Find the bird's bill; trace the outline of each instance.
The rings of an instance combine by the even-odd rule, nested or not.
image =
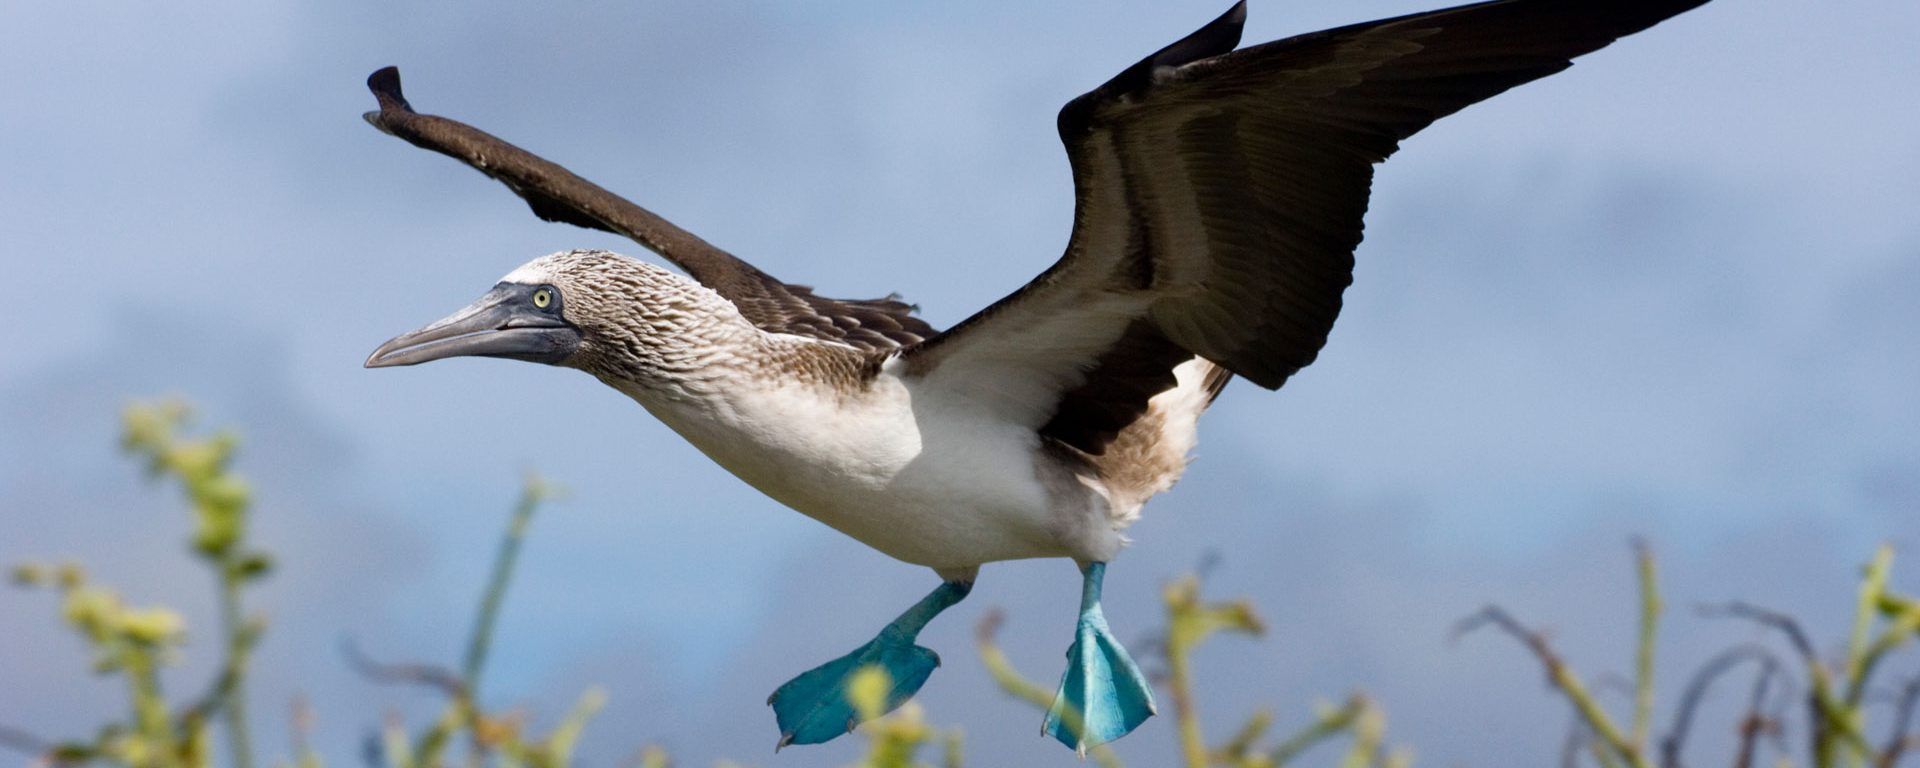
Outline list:
[[[364,363],[367,368],[411,365],[452,357],[496,357],[551,364],[562,363],[580,343],[579,331],[564,319],[535,307],[530,297],[532,287],[503,283],[462,310],[422,328],[396,337],[379,346]]]

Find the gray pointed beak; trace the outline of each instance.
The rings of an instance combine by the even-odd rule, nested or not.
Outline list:
[[[502,283],[472,304],[447,317],[418,330],[395,337],[378,347],[364,363],[367,368],[411,365],[445,358],[471,356],[504,358],[560,365],[580,344],[579,330],[560,316],[557,299],[544,309],[535,307],[531,297],[536,286]]]

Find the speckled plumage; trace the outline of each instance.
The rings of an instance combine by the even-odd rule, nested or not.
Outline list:
[[[769,495],[899,559],[950,572],[965,572],[987,561],[1065,555],[1085,561],[1110,559],[1121,544],[1120,532],[1149,494],[1140,491],[1167,487],[1184,467],[1184,449],[1191,445],[1194,420],[1209,398],[1166,397],[1125,443],[1130,449],[1105,458],[1087,455],[1040,437],[1029,424],[992,411],[992,403],[910,371],[895,352],[869,352],[838,342],[762,330],[746,320],[730,303],[698,283],[645,262],[604,251],[579,250],[543,256],[501,278],[504,283],[555,286],[565,298],[565,318],[580,330],[581,344],[566,365],[584,370],[633,398],[723,466]],[[1127,492],[1108,491],[1106,478],[1124,479]],[[1181,453],[1171,457],[1154,452],[1162,444]]]
[[[566,295],[568,317],[587,332],[571,366],[585,370],[613,386],[662,389],[662,394],[703,392],[712,388],[772,378],[818,384],[833,392],[857,391],[873,376],[882,357],[845,343],[822,343],[815,337],[766,332],[747,320],[737,307],[707,287],[652,264],[607,251],[577,250],[539,257],[502,278],[502,282],[527,284],[552,283]]]

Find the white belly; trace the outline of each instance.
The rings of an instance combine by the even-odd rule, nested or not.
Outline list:
[[[866,392],[842,397],[812,384],[794,383],[734,391],[711,401],[655,403],[643,393],[628,392],[660,419],[725,468],[767,495],[899,560],[942,569],[958,569],[993,561],[1052,556],[1095,557],[1118,547],[1119,535],[1111,529],[1097,495],[1083,487],[1046,486],[1035,466],[1041,455],[1032,429],[993,419],[971,403],[946,401],[915,390],[909,383],[883,373]]]

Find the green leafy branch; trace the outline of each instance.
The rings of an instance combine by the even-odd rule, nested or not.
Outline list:
[[[223,715],[230,759],[236,768],[250,768],[252,761],[243,689],[250,657],[265,627],[264,620],[244,614],[241,591],[271,570],[271,559],[246,545],[246,520],[252,503],[249,485],[230,467],[239,439],[229,430],[198,439],[181,435],[191,413],[179,400],[129,405],[123,416],[123,449],[145,461],[149,477],[177,479],[185,492],[194,523],[191,541],[193,553],[214,570],[219,591],[224,657],[215,678],[197,702],[176,710],[163,696],[158,669],[174,662],[187,633],[183,619],[169,608],[129,608],[112,590],[89,582],[82,566],[25,564],[14,568],[15,584],[53,588],[62,595],[63,619],[93,648],[95,673],[125,678],[133,711],[128,721],[109,723],[90,739],[48,743],[19,733],[4,742],[17,747],[35,747],[49,762],[69,763],[105,760],[143,768],[196,768],[207,764],[208,719]]]
[[[249,484],[229,468],[239,441],[236,433],[224,430],[202,439],[183,438],[179,433],[191,413],[179,400],[155,403],[130,405],[124,412],[123,449],[146,460],[149,477],[172,477],[182,484],[194,518],[193,550],[214,569],[218,586],[221,625],[225,643],[225,659],[207,706],[224,712],[230,759],[236,768],[250,768],[253,762],[244,686],[249,660],[266,626],[263,618],[246,616],[240,599],[246,585],[264,577],[272,567],[269,556],[245,546],[246,526],[252,496]]]

